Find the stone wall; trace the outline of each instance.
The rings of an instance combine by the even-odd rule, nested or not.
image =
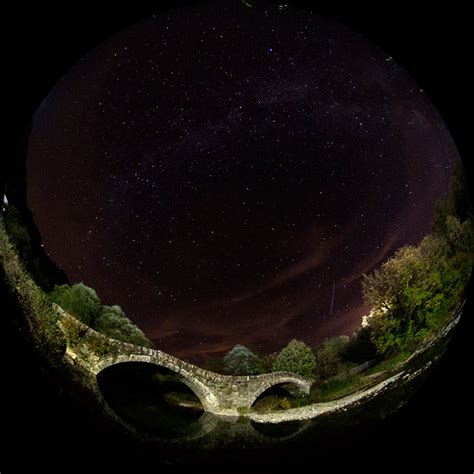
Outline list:
[[[134,345],[109,338],[90,328],[62,310],[58,305],[53,305],[60,316],[59,324],[66,336],[68,345],[66,354],[69,360],[79,364],[95,378],[99,372],[112,365],[129,362],[144,362],[164,367],[176,373],[181,379],[196,395],[200,400],[205,410],[215,414],[236,416],[244,408],[250,408],[258,396],[273,386],[281,384],[291,384],[295,390],[304,393],[309,393],[312,381],[299,375],[289,372],[277,372],[252,376],[238,376],[224,375],[203,369],[159,350]]]

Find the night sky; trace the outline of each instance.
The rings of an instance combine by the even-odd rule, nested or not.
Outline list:
[[[81,60],[54,88],[36,113],[28,151],[28,200],[48,253],[73,283],[81,281],[95,288],[105,304],[120,304],[128,315],[162,350],[194,360],[227,350],[239,343],[267,352],[278,350],[295,336],[313,346],[328,336],[353,333],[368,308],[363,305],[359,277],[382,263],[401,245],[418,242],[430,231],[435,203],[445,192],[458,154],[443,122],[419,85],[388,55],[356,33],[306,11],[261,4],[250,8],[238,1],[218,2],[174,10],[145,20],[111,38]],[[336,288],[331,313],[332,286]]]

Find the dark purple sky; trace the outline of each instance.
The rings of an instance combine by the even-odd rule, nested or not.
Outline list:
[[[81,60],[53,89],[35,115],[28,153],[28,199],[48,253],[74,283],[81,281],[95,288],[105,304],[119,304],[163,351],[197,360],[208,354],[227,350],[237,343],[251,345],[265,352],[279,349],[295,336],[313,345],[329,336],[353,333],[365,312],[360,291],[360,276],[376,267],[403,244],[419,242],[430,230],[436,200],[445,193],[457,153],[443,122],[420,87],[387,54],[367,42],[360,34],[304,11],[262,5],[249,8],[238,2],[220,2],[184,8],[142,21],[110,39]],[[330,315],[332,286],[336,281],[333,311]]]

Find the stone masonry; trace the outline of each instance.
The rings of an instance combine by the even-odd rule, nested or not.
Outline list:
[[[292,393],[296,392],[308,394],[313,381],[294,373],[288,372],[277,372],[251,376],[229,376],[202,369],[162,351],[126,343],[110,338],[95,331],[65,312],[59,306],[53,305],[60,316],[59,325],[66,337],[67,347],[65,356],[69,363],[80,366],[82,370],[89,374],[95,389],[99,392],[96,376],[103,370],[112,365],[130,362],[142,362],[156,365],[171,370],[194,392],[201,402],[205,411],[219,415],[236,416],[250,407],[263,392],[276,385],[281,385]]]

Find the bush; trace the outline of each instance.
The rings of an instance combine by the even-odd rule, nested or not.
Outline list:
[[[5,230],[3,217],[0,221],[0,261],[6,273],[7,281],[11,288],[17,295],[18,300],[27,315],[27,322],[32,328],[31,334],[36,338],[36,342],[40,349],[61,356],[64,350],[65,339],[57,326],[57,314],[51,307],[52,302],[56,303],[66,311],[90,327],[118,340],[148,347],[154,347],[139,328],[130,321],[119,306],[103,306],[95,290],[81,283],[73,285],[56,285],[53,291],[47,295],[34,281],[30,274],[26,272],[18,254],[22,242],[21,233],[23,228],[18,224],[19,220],[17,209],[10,206],[10,233],[13,233],[13,237]],[[11,243],[10,239],[15,239],[15,249]],[[18,233],[15,238],[15,229],[19,229]],[[25,245],[28,243],[25,238]]]
[[[450,313],[459,303],[462,298],[472,270],[474,248],[473,225],[471,218],[461,222],[457,217],[449,215],[446,219],[444,226],[438,227],[438,231],[425,237],[418,247],[407,246],[400,249],[378,269],[363,278],[363,291],[365,302],[373,308],[372,312],[373,316],[370,320],[371,338],[379,353],[386,356],[393,352],[413,348],[422,343],[425,338],[445,324]]]
[[[59,363],[65,348],[65,339],[56,324],[57,316],[51,307],[50,302],[41,288],[37,285],[26,271],[23,264],[18,255],[18,249],[14,247],[4,226],[4,220],[0,217],[0,262],[5,273],[5,282],[8,286],[11,293],[17,300],[25,317],[26,328],[37,350],[53,364]]]
[[[272,369],[274,372],[279,371],[287,371],[296,373],[305,376],[311,376],[316,366],[316,362],[315,357],[312,351],[304,342],[294,339],[289,344],[278,353]]]
[[[291,402],[287,399],[289,398],[284,398],[280,401],[279,405],[283,410],[287,410],[291,408]]]
[[[351,337],[343,353],[344,359],[356,363],[362,363],[377,357],[377,350],[372,342],[370,325],[365,327],[362,327],[355,333]]]
[[[27,229],[22,222],[21,216],[19,211],[15,206],[10,204],[7,207],[3,215],[4,217],[5,228],[21,259],[22,259],[26,264],[32,252],[31,239]]]
[[[97,317],[101,314],[102,306],[100,300],[95,290],[81,283],[72,286],[66,285],[55,286],[54,290],[50,294],[51,300],[56,303],[69,313],[87,325],[93,327]]]
[[[94,327],[94,329],[109,337],[125,342],[147,347],[153,347],[152,343],[145,335],[131,320],[127,318],[121,307],[117,305],[111,306],[104,305],[99,316],[97,318]]]
[[[349,336],[338,336],[330,339],[326,339],[318,348],[315,355],[319,378],[325,379],[337,374],[341,369],[344,362],[343,359],[343,354],[349,343]]]
[[[224,373],[231,375],[254,375],[263,373],[263,365],[261,359],[249,349],[241,345],[237,344],[234,348],[225,355],[223,361],[223,367]]]
[[[67,285],[56,286],[54,290],[50,294],[50,299],[59,305],[67,312],[74,316],[90,327],[107,336],[121,341],[147,347],[153,347],[153,344],[137,326],[126,316],[121,307],[116,305],[112,306],[102,305],[98,296],[94,289],[88,287],[82,283],[71,286]]]

